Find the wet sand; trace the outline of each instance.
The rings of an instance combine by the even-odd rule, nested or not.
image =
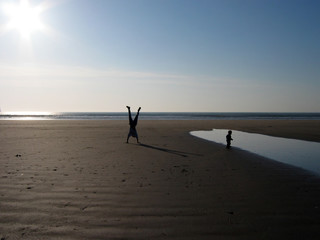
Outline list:
[[[129,145],[125,143],[129,127],[127,121],[0,121],[0,239],[7,239],[320,239],[320,177],[298,168],[276,162],[238,149],[226,150],[224,145],[212,143],[192,136],[188,133],[193,130],[210,130],[214,128],[231,129],[320,142],[320,121],[249,120],[223,121],[140,121],[137,128],[142,144],[137,144],[131,137]]]

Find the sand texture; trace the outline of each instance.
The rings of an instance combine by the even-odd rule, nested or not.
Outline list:
[[[276,162],[238,149],[226,150],[224,145],[216,144],[191,136],[188,131],[221,128],[246,131],[320,142],[320,121],[284,121],[280,120],[224,121],[140,121],[137,128],[142,144],[138,144],[131,138],[129,144],[125,143],[129,127],[127,121],[0,121],[0,239],[133,239],[201,239],[320,239],[320,178],[304,170]]]

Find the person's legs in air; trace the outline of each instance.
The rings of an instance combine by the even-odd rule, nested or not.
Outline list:
[[[134,120],[133,121],[134,126],[136,126],[137,125],[139,113],[141,109],[141,107],[139,107],[139,108],[136,115]]]
[[[129,106],[127,106],[128,111],[129,121],[130,126],[131,126],[133,122],[131,112],[131,110]]]

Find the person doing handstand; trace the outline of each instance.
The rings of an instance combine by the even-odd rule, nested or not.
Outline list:
[[[233,140],[231,136],[232,132],[233,131],[229,130],[227,135],[226,136],[226,140],[227,144],[226,148],[229,149],[230,149],[231,145],[231,141]]]
[[[137,139],[137,143],[139,143],[138,134],[136,128],[138,120],[139,113],[141,109],[141,108],[140,106],[134,119],[135,120],[132,119],[130,107],[128,106],[127,105],[129,117],[129,123],[130,127],[127,139],[127,144],[130,137],[131,136]]]

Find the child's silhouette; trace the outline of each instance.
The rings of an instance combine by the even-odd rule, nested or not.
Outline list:
[[[233,140],[231,136],[232,132],[233,131],[229,130],[227,135],[226,136],[227,145],[226,148],[229,149],[230,149],[231,145],[231,141]]]

